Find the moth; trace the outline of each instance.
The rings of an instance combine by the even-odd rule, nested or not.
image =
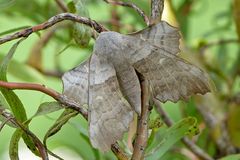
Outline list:
[[[125,35],[115,32],[102,32],[96,40],[91,58],[70,71],[66,72],[62,78],[64,86],[63,94],[83,106],[88,106],[89,118],[89,135],[91,143],[94,147],[103,151],[108,151],[114,142],[122,138],[124,132],[126,132],[130,123],[133,119],[134,112],[141,114],[141,93],[140,84],[137,73],[140,73],[149,83],[152,96],[162,102],[170,101],[175,102],[181,99],[186,100],[192,95],[197,93],[204,94],[210,90],[208,78],[202,70],[182,59],[177,56],[179,49],[179,43],[180,35],[177,29],[171,26],[166,22],[162,21],[136,33]]]

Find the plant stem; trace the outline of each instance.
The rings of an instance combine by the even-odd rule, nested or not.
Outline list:
[[[139,118],[138,117],[138,122],[136,138],[134,145],[133,155],[132,156],[132,160],[139,160],[143,159],[144,155],[145,148],[147,144],[148,136],[148,129],[149,111],[149,104],[150,98],[149,85],[147,80],[143,80],[141,83],[142,99],[141,97],[142,103],[141,114]]]

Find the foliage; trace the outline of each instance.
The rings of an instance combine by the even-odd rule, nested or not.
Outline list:
[[[203,96],[193,96],[188,102],[169,103],[162,104],[164,110],[168,113],[175,124],[169,128],[165,125],[159,125],[151,127],[151,132],[146,153],[146,159],[181,159],[186,160],[196,158],[179,140],[186,134],[196,131],[196,118],[201,132],[196,136],[190,136],[200,147],[214,159],[239,159],[240,136],[239,132],[240,81],[240,50],[238,41],[240,28],[239,21],[239,0],[228,1],[210,0],[168,0],[165,5],[167,14],[162,15],[164,19],[174,25],[178,25],[182,35],[181,54],[183,58],[205,70],[213,81],[213,92]],[[88,38],[96,33],[89,32],[88,26],[84,32],[81,24],[77,24],[86,35],[87,42],[83,42],[86,48],[82,48],[76,43],[72,43],[73,22],[63,22],[51,28],[32,35],[24,40],[15,51],[19,41],[15,45],[11,42],[0,45],[0,49],[2,64],[0,76],[2,80],[12,82],[18,81],[42,83],[58,91],[62,91],[62,85],[59,75],[76,66],[90,56],[94,42],[93,38],[88,45]],[[43,94],[32,91],[12,91],[1,87],[0,106],[0,111],[6,110],[13,114],[21,123],[28,122],[28,128],[38,137],[44,137],[45,141],[48,137],[53,136],[48,141],[48,147],[51,151],[62,146],[69,148],[84,159],[116,159],[112,152],[102,153],[92,147],[89,141],[86,120],[72,110],[59,111],[62,107]],[[45,0],[36,0],[29,3],[23,0],[0,1],[1,17],[0,33],[1,37],[27,27],[41,23],[62,11],[55,1]],[[90,17],[110,29],[123,33],[130,33],[142,29],[146,26],[141,17],[131,8],[110,5],[99,0],[87,0],[84,8]],[[10,157],[15,160],[19,153],[20,160],[22,155],[18,151],[25,147],[21,144],[18,148],[18,142],[23,133],[24,141],[32,151],[36,153],[34,145],[29,137],[9,121],[0,132],[0,159],[7,159],[4,153],[10,147]],[[144,0],[131,0],[148,14],[150,9],[149,2]],[[121,143],[121,147],[128,153],[133,152],[126,136]],[[158,117],[158,113],[154,108],[149,119],[154,120]],[[65,5],[71,3],[71,0],[63,0]],[[67,155],[55,152],[66,159]],[[1,122],[5,122],[6,118],[0,117]],[[15,53],[13,58],[5,58]],[[33,49],[37,46],[39,47],[37,52]],[[186,123],[182,123],[190,119],[193,121]],[[89,16],[87,14],[79,13],[79,15]],[[48,37],[43,42],[44,37]],[[156,151],[153,155],[151,151]],[[7,71],[8,62],[10,63]]]

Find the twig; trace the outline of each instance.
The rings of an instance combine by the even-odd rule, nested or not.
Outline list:
[[[149,25],[150,23],[148,16],[145,15],[144,11],[139,8],[139,7],[132,3],[125,2],[119,1],[108,0],[104,0],[105,2],[113,5],[118,5],[122,6],[129,7],[137,11],[139,15],[143,18],[146,24]]]
[[[182,140],[182,141],[195,155],[204,160],[213,160],[213,158],[205,152],[199,147],[195,144],[188,138],[184,137]],[[165,112],[161,106],[160,100],[159,102],[157,99],[154,99],[154,103],[157,111],[163,119],[163,120],[166,124],[166,125],[170,127],[171,126],[173,125],[173,122],[166,112]]]
[[[141,102],[142,100],[141,114],[138,120],[137,132],[136,139],[134,144],[134,148],[132,158],[132,160],[139,160],[143,159],[144,155],[145,148],[147,144],[148,136],[148,127],[149,111],[149,107],[150,95],[148,82],[147,80],[143,80],[141,83],[142,98]]]
[[[22,83],[10,82],[0,81],[0,86],[5,88],[13,90],[14,89],[32,90],[34,90],[42,92],[54,98],[55,99],[59,99],[56,97],[59,97],[60,93],[57,92],[43,85],[31,83]]]
[[[59,7],[60,7],[63,12],[67,12],[68,10],[67,6],[66,6],[62,0],[55,0],[55,1]]]
[[[160,22],[161,20],[164,7],[164,0],[151,0],[151,22],[149,23],[154,24]]]
[[[240,40],[236,39],[224,39],[226,40],[221,40],[214,42],[212,42],[205,44],[200,47],[199,52],[201,54],[203,54],[206,49],[210,47],[217,46],[215,45],[220,45],[232,43],[239,43],[240,41]]]
[[[22,124],[17,121],[11,114],[5,111],[1,111],[1,115],[7,119],[20,128],[29,136],[30,136],[37,147],[40,154],[43,160],[47,160],[49,159],[48,156],[46,148],[44,146],[37,136],[34,134],[29,130]]]
[[[91,27],[100,33],[100,32],[107,31],[107,29],[102,26],[103,25],[97,23],[96,21],[92,20],[89,18],[78,16],[74,14],[70,13],[62,13],[52,17],[47,21],[41,24],[31,27],[24,29],[23,30],[7,36],[0,38],[0,44],[2,44],[9,41],[23,37],[27,37],[34,32],[44,30],[62,21],[66,20],[70,20],[75,22],[82,23]]]
[[[6,88],[13,90],[14,89],[31,90],[39,91],[46,94],[50,96],[64,105],[75,110],[79,112],[87,119],[87,111],[80,107],[80,105],[74,101],[69,100],[68,98],[52,89],[48,88],[44,85],[37,84],[31,83],[22,83],[10,82],[0,81],[0,86]]]
[[[88,112],[84,109],[76,102],[72,100],[70,100],[65,96],[52,89],[46,87],[46,86],[38,84],[28,83],[22,83],[8,82],[0,81],[0,87],[2,87],[7,88],[12,90],[16,89],[29,90],[33,90],[42,92],[50,96],[61,103],[62,104],[69,108],[73,109],[77,111],[87,120],[88,120]],[[127,160],[127,154],[123,151],[121,149],[117,143],[116,143],[112,145],[111,148],[113,152],[119,160]]]

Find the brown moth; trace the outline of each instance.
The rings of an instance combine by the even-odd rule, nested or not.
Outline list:
[[[171,101],[176,102],[181,99],[186,100],[192,95],[197,93],[204,94],[210,90],[208,79],[204,72],[195,66],[178,57],[180,36],[178,30],[165,22],[160,23],[149,27],[136,33],[129,35],[125,35],[115,32],[102,32],[97,39],[95,44],[93,53],[90,59],[72,70],[65,73],[62,78],[64,86],[64,95],[82,105],[88,106],[89,118],[89,135],[92,146],[106,152],[114,142],[122,138],[124,132],[128,131],[128,127],[133,118],[133,112],[141,114],[141,96],[140,83],[136,72],[142,74],[149,82],[152,95],[162,102]]]

